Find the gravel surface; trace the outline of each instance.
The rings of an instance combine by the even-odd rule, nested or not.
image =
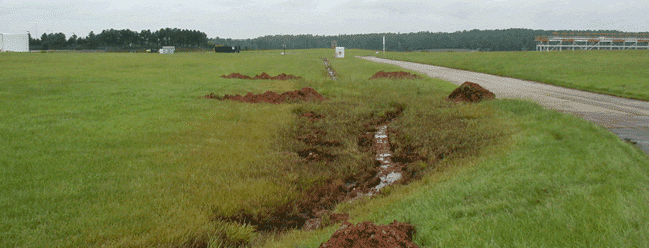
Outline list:
[[[459,85],[467,81],[474,82],[496,94],[496,98],[519,98],[531,100],[546,108],[575,115],[606,128],[620,137],[637,143],[636,145],[649,155],[649,102],[618,97],[560,87],[536,82],[481,73],[424,64],[386,59],[370,56],[356,57],[371,61],[395,65],[433,77],[442,79]]]

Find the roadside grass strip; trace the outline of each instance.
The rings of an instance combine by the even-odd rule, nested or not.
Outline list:
[[[385,56],[380,55],[379,57],[434,65],[534,81],[570,88],[611,95],[649,101],[649,72],[646,65],[649,61],[649,51],[643,50],[621,50],[617,51],[572,51],[550,52],[525,51],[519,52],[410,52],[406,53],[394,52],[386,52]]]

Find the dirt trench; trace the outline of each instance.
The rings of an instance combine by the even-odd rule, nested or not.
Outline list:
[[[365,129],[358,137],[360,146],[368,151],[372,151],[375,158],[374,166],[365,170],[343,178],[331,178],[324,181],[321,186],[311,188],[302,194],[297,202],[291,202],[278,207],[268,213],[256,214],[249,213],[242,209],[232,216],[214,216],[218,220],[253,225],[259,233],[268,231],[279,232],[291,229],[313,230],[346,220],[350,216],[345,213],[333,213],[336,204],[346,201],[352,201],[361,197],[377,195],[382,188],[405,180],[409,174],[403,173],[404,164],[392,162],[390,158],[392,153],[388,136],[389,132],[388,123],[403,113],[403,107],[397,107],[396,109],[385,114],[383,118],[378,118],[371,120],[365,125]],[[304,135],[300,135],[295,138],[310,147],[301,150],[296,153],[307,163],[317,161],[331,162],[337,159],[334,155],[328,153],[325,147],[342,147],[341,141],[327,139],[327,131],[315,129],[308,132]],[[313,112],[299,114],[299,118],[304,118],[312,122],[317,122],[327,117]]]
[[[337,73],[336,72],[331,66],[329,60],[326,58],[322,58],[323,62],[328,73],[332,80],[336,80]]]

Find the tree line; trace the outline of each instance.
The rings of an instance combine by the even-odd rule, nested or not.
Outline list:
[[[140,48],[150,49],[168,45],[180,48],[210,48],[215,46],[238,46],[245,50],[329,48],[336,46],[358,49],[383,50],[383,36],[386,40],[386,51],[410,51],[444,49],[462,49],[484,51],[515,51],[536,50],[536,36],[547,36],[556,33],[606,33],[623,34],[623,32],[612,30],[544,30],[522,29],[482,30],[459,31],[450,33],[425,31],[414,33],[384,33],[337,35],[330,36],[320,35],[271,35],[250,39],[233,39],[216,37],[209,40],[205,33],[194,30],[184,30],[167,28],[156,31],[145,30],[138,32],[127,29],[123,30],[105,30],[95,35],[92,31],[87,37],[78,37],[74,35],[68,38],[62,33],[43,34],[40,39],[30,39],[30,46],[32,50],[63,49],[98,49],[110,47],[128,50]]]
[[[290,49],[328,48],[335,46],[357,49],[383,50],[383,37],[385,36],[386,43],[385,47],[387,51],[412,51],[446,49],[461,49],[483,51],[517,51],[536,50],[536,36],[548,36],[554,33],[604,33],[623,34],[624,32],[612,30],[543,30],[521,29],[485,30],[474,29],[449,33],[445,32],[431,32],[427,31],[406,33],[381,33],[326,36],[310,35],[272,35],[260,37],[253,39],[225,39],[217,37],[210,40],[217,44],[228,44],[240,46],[245,50],[270,49],[281,49],[285,47]]]
[[[162,46],[175,46],[181,48],[204,48],[209,47],[207,35],[203,32],[195,30],[191,30],[172,28],[166,28],[155,31],[145,30],[139,32],[128,29],[118,30],[113,29],[105,30],[98,34],[91,31],[86,37],[79,37],[75,34],[68,38],[62,33],[52,33],[48,34],[44,33],[39,39],[35,39],[29,36],[30,50],[47,50],[54,49],[58,50],[65,49],[114,49],[118,48],[124,50],[149,49],[156,49]]]

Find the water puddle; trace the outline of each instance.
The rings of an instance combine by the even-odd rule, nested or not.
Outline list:
[[[402,178],[402,174],[400,170],[396,167],[391,158],[392,154],[390,147],[389,140],[387,132],[388,128],[387,125],[382,125],[377,128],[377,131],[374,136],[376,156],[376,160],[380,162],[379,172],[377,175],[380,179],[380,183],[371,190],[373,191],[369,193],[370,196],[379,192],[383,188],[392,184]]]

